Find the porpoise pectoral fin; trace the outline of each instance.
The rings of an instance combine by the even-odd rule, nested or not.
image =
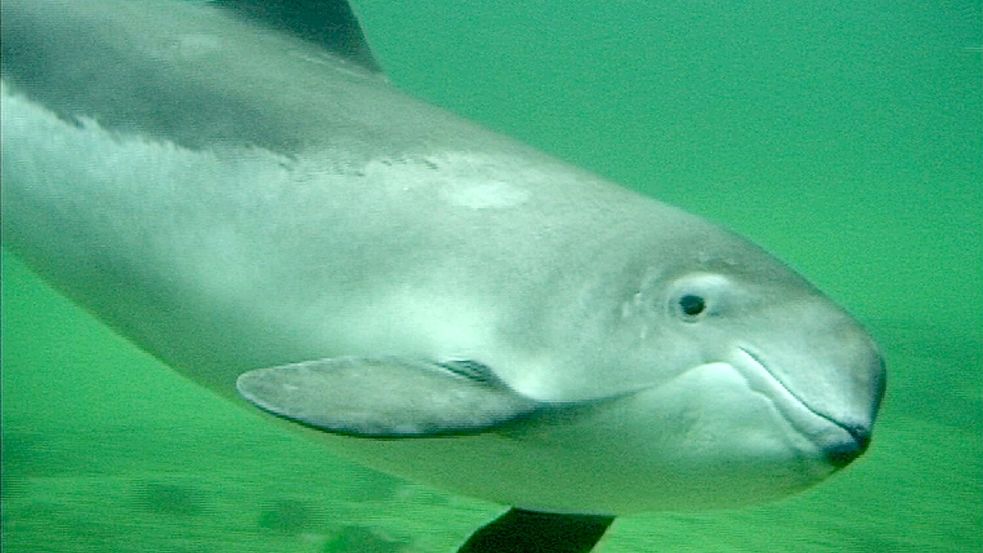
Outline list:
[[[583,553],[591,551],[615,518],[611,516],[562,514],[538,512],[512,508],[495,520],[476,531],[458,551],[458,553],[483,553],[500,552],[521,553]]]
[[[486,366],[470,360],[442,362],[422,361],[391,357],[369,358],[344,357],[325,359],[249,371],[237,378],[237,389],[244,398],[264,410],[297,423],[329,432],[369,438],[407,438],[480,433],[534,412],[540,404],[513,391]]]

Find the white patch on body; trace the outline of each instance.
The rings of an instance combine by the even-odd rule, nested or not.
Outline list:
[[[216,51],[222,46],[222,42],[220,38],[214,35],[197,33],[179,35],[172,48],[181,59],[193,59],[202,57]]]
[[[479,181],[462,183],[457,186],[445,188],[441,194],[442,198],[452,204],[473,209],[497,209],[506,208],[522,204],[529,198],[529,192],[500,181]]]
[[[423,158],[396,160],[385,158],[376,158],[367,163],[362,171],[367,177],[378,179],[382,182],[400,182],[400,190],[406,192],[422,188],[429,188],[436,191],[438,197],[447,205],[475,210],[488,209],[503,209],[520,206],[530,200],[531,194],[528,189],[507,182],[504,176],[510,169],[508,160],[486,155],[466,152],[447,152]]]

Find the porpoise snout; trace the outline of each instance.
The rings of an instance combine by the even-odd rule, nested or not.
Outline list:
[[[838,469],[846,466],[866,451],[871,441],[871,426],[864,427],[843,427],[849,434],[852,438],[829,446],[825,450],[825,455],[828,462]]]
[[[871,376],[869,381],[871,390],[869,406],[865,414],[865,420],[860,423],[851,423],[837,422],[839,426],[848,433],[851,439],[826,447],[826,456],[830,464],[838,468],[843,468],[866,451],[870,445],[873,427],[880,405],[886,390],[886,369],[884,359],[876,349],[872,347],[871,358],[869,363]]]

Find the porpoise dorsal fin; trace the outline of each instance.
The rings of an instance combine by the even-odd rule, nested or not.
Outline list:
[[[440,362],[389,357],[338,357],[254,370],[241,374],[237,381],[237,389],[244,398],[258,407],[287,420],[327,432],[369,438],[408,438],[474,434],[489,431],[531,415],[541,408],[541,404],[514,391],[498,378],[489,367],[473,360],[457,360]]]
[[[347,0],[215,0],[213,3],[247,18],[319,45],[336,54],[374,72],[382,72],[370,49],[355,13]]]

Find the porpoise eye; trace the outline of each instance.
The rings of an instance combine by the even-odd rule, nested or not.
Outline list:
[[[705,299],[697,295],[687,294],[679,297],[679,306],[682,312],[687,316],[694,317],[704,312],[706,308]]]

